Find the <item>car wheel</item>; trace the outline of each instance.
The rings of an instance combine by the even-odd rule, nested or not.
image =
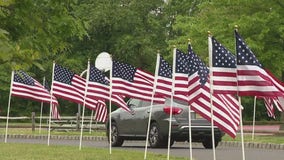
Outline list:
[[[149,143],[152,148],[154,148],[161,147],[163,143],[162,140],[162,136],[160,134],[160,130],[158,124],[154,122],[154,124],[153,122],[150,126],[149,137]]]
[[[112,126],[111,129],[111,145],[114,147],[118,147],[122,146],[122,145],[124,141],[124,140],[121,136],[120,138],[117,125],[114,121],[111,125]],[[109,129],[107,129],[107,130],[108,142],[109,140]]]
[[[210,137],[211,138],[208,137],[204,139],[202,143],[205,148],[208,149],[212,149],[213,147],[212,142],[212,138]],[[215,147],[217,147],[219,142],[218,140],[215,140]]]

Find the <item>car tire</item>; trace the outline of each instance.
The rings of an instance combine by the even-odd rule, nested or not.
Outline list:
[[[154,148],[162,147],[163,145],[162,137],[160,133],[160,129],[157,123],[155,122],[153,122],[152,124],[151,122],[149,134],[149,138],[148,140],[151,147]]]
[[[167,138],[169,137],[163,137],[166,139],[167,139],[167,140],[163,141],[163,144],[160,146],[164,148],[168,147],[168,140],[168,139]],[[170,144],[170,148],[174,143],[175,142],[172,138],[171,140]]]
[[[111,143],[112,147],[118,147],[122,146],[122,145],[124,141],[124,140],[120,135],[119,137],[119,133],[117,125],[115,122],[112,122],[111,127],[112,125],[111,130]],[[109,129],[107,129],[107,134],[108,140],[110,143],[109,136]]]
[[[212,149],[213,147],[212,142],[212,138],[210,137],[211,138],[207,137],[202,141],[203,146],[207,149]],[[215,147],[217,147],[219,142],[219,141],[215,139]]]

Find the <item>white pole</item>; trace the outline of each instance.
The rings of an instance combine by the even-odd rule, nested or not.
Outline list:
[[[239,103],[240,107],[239,105],[240,122],[241,138],[242,154],[242,160],[245,160],[245,156],[244,143],[243,127],[242,115],[242,111],[241,98],[239,95],[239,93],[238,94]],[[237,54],[237,47],[235,44],[235,50]],[[235,29],[237,32],[237,27],[239,26],[235,25]],[[236,72],[237,78],[238,80],[238,72]],[[235,42],[236,45],[238,43],[236,42]],[[239,87],[238,87],[238,91],[239,91]],[[235,40],[237,41],[237,39]],[[238,56],[236,57],[238,58]],[[236,60],[238,61],[238,59]],[[237,85],[239,86],[239,84]]]
[[[52,78],[51,88],[50,93],[51,97],[50,102],[50,109],[49,118],[48,133],[48,147],[50,143],[50,135],[51,121],[52,106],[53,104],[52,103],[53,99],[52,101],[53,97],[52,99],[53,95],[53,86],[54,76],[55,62],[53,62]]]
[[[254,140],[255,127],[255,123],[256,111],[256,95],[254,98],[254,107],[253,118],[253,122],[252,135],[252,140]]]
[[[42,122],[42,118],[43,106],[43,102],[41,102],[40,116],[40,122],[39,129],[39,133],[41,133]],[[45,76],[43,79],[43,85],[45,88]]]
[[[110,89],[109,98],[109,153],[111,156],[112,152],[112,148],[111,144],[112,146],[112,142],[111,135],[112,128],[111,124],[112,126],[111,119],[112,121],[111,117],[112,103],[111,105],[112,93],[112,75],[113,65],[111,62],[110,71],[110,87],[109,91]]]
[[[92,130],[92,122],[93,118],[94,110],[92,110],[91,113],[90,123],[89,134],[91,134]]]
[[[7,139],[8,129],[9,115],[10,110],[11,96],[12,90],[12,86],[14,79],[14,71],[12,71],[11,78],[10,90],[8,104],[7,114],[6,123],[5,139],[5,143],[7,143]]]
[[[212,141],[213,157],[214,160],[216,160],[216,156],[215,141],[214,123],[214,115],[213,113],[214,109],[212,97],[213,91],[213,82],[212,65],[212,41],[210,32],[209,31],[208,42],[209,58],[210,75],[210,98],[211,114],[211,127]]]
[[[189,105],[189,112],[188,110],[189,114],[188,112],[189,124],[189,145],[190,155],[190,159],[193,160],[192,149],[192,132],[191,125],[192,127],[191,120],[191,105]]]
[[[176,48],[174,48],[173,53],[173,60],[172,75],[172,88],[170,109],[170,114],[169,125],[168,140],[168,147],[167,156],[167,160],[169,160],[170,152],[171,136],[171,129],[172,119],[172,115],[173,99],[174,89],[173,89],[175,86],[174,79],[175,81],[175,74],[176,58]]]
[[[158,52],[157,57],[156,63],[155,76],[153,90],[151,101],[150,107],[150,111],[148,121],[147,129],[146,138],[145,147],[144,156],[144,160],[148,159],[147,158],[147,149],[148,145],[149,133],[151,122],[152,111],[153,105],[153,101],[156,90],[157,78],[158,71],[160,59],[160,55]]]
[[[241,139],[242,153],[242,159],[245,160],[245,155],[244,144],[244,140],[243,127],[242,114],[241,101],[241,97],[239,97],[239,102],[240,106],[239,110],[240,108],[240,123],[241,135]]]
[[[192,128],[191,118],[192,120],[191,115],[191,106],[190,104],[188,109],[189,109],[188,113],[189,111],[188,115],[189,123],[189,143],[190,157],[191,160],[193,159],[192,148],[192,130],[191,126]],[[189,46],[190,44],[190,38],[188,44]]]
[[[90,60],[88,60],[87,74],[86,79],[85,91],[84,95],[83,106],[82,116],[81,129],[80,137],[79,150],[81,150],[82,146],[83,128],[84,128],[84,116],[85,112],[86,98],[88,86],[89,80],[90,73],[89,75],[90,69]]]

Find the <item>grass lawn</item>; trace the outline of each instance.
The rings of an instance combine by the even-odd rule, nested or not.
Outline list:
[[[244,137],[244,142],[248,142],[265,143],[282,144],[284,144],[284,136],[272,135],[255,135],[253,140],[252,138],[252,135],[250,134],[245,134]],[[222,141],[231,141],[240,142],[241,140],[241,136],[239,133],[235,139],[234,139],[227,135],[226,134],[223,138],[222,136]]]
[[[78,150],[78,147],[68,146],[53,146],[55,145],[50,146],[38,144],[28,144],[0,143],[0,149],[1,160],[56,160],[113,160],[123,160],[144,159],[144,152],[134,151],[128,151],[116,149],[112,149],[112,154],[109,154],[109,149],[104,149],[87,147],[83,147],[82,150]],[[163,160],[167,158],[167,155],[155,154],[148,152],[147,157],[148,160]],[[170,160],[188,160],[187,158],[183,158],[171,157]]]

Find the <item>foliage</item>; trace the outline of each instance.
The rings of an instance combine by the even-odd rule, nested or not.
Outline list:
[[[189,37],[194,50],[204,62],[208,63],[207,31],[211,31],[218,41],[233,53],[235,49],[233,30],[235,25],[239,26],[239,32],[256,55],[265,68],[271,71],[276,77],[280,78],[283,71],[284,63],[283,59],[284,35],[283,19],[284,3],[280,0],[265,1],[261,0],[240,0],[236,1],[206,0],[145,0],[141,1],[135,0],[121,0],[117,1],[107,0],[70,0],[66,1],[48,0],[6,0],[0,2],[0,79],[1,93],[0,98],[2,102],[1,109],[5,111],[8,102],[11,70],[23,69],[40,82],[45,75],[47,80],[51,80],[52,66],[52,60],[70,69],[80,75],[86,68],[88,57],[93,64],[97,55],[104,51],[110,53],[114,59],[129,63],[144,70],[154,73],[157,50],[171,63],[173,45],[186,52]],[[38,103],[12,97],[12,115],[30,115],[30,111],[39,111]],[[60,99],[60,111],[64,114],[73,114],[77,112],[77,105]],[[243,106],[254,106],[252,98],[245,98]],[[250,107],[246,107],[244,115],[249,119],[252,111]],[[258,110],[258,115],[263,119],[267,119],[265,110]],[[260,108],[264,108],[261,102]]]

